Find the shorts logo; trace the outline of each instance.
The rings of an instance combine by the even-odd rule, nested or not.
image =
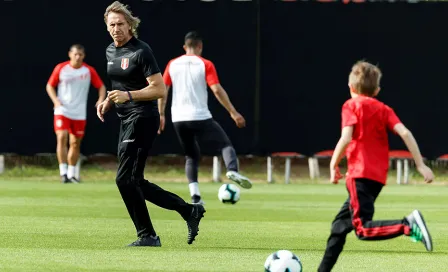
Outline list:
[[[58,128],[62,127],[62,120],[58,119],[60,120],[56,120],[56,125]]]
[[[122,58],[121,63],[121,67],[124,71],[125,70],[129,67],[129,58]]]

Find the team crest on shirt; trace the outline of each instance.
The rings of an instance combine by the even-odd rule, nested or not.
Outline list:
[[[129,58],[122,58],[121,63],[121,67],[124,71],[125,70],[129,67]]]

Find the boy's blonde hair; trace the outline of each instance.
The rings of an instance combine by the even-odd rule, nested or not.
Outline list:
[[[107,26],[107,19],[108,15],[110,12],[122,14],[129,25],[131,29],[130,28],[131,35],[137,38],[138,36],[137,30],[140,23],[140,19],[137,17],[133,16],[131,11],[129,10],[129,6],[125,5],[118,1],[116,1],[109,5],[106,9],[106,10],[104,14],[104,20]]]
[[[354,89],[360,94],[366,95],[371,97],[375,95],[375,93],[379,88],[382,75],[381,70],[376,66],[368,62],[364,61],[359,61],[353,65],[351,72],[349,76],[349,85]]]

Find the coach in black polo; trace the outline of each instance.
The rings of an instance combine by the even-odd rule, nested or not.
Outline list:
[[[187,203],[181,198],[144,179],[144,169],[148,153],[159,130],[160,117],[157,105],[157,99],[165,97],[167,93],[159,68],[151,49],[147,44],[137,38],[136,33],[140,20],[132,15],[126,6],[117,1],[107,7],[104,17],[108,30],[114,41],[106,50],[107,64],[107,73],[111,81],[113,91],[109,92],[107,99],[97,107],[98,117],[104,122],[103,114],[107,112],[114,102],[121,121],[118,149],[119,164],[117,173],[116,182],[124,202],[136,228],[138,239],[128,246],[161,246],[160,240],[152,225],[146,205],[145,199],[163,208],[177,211],[187,223],[188,229],[188,245],[193,242],[199,231],[199,223],[205,212],[203,205],[192,205]]]

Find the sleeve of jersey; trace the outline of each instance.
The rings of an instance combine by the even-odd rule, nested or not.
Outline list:
[[[59,82],[59,78],[60,72],[62,68],[62,67],[61,63],[54,68],[54,69],[47,83],[49,85],[53,87],[57,87],[57,86]]]
[[[94,87],[98,89],[104,85],[103,81],[102,81],[97,72],[93,67],[89,66],[88,66],[91,76],[91,82]]]
[[[166,86],[170,86],[172,85],[172,81],[169,73],[169,67],[170,69],[171,60],[167,65],[163,74],[163,77],[164,83]]]
[[[387,113],[387,125],[389,129],[389,130],[393,131],[394,127],[398,124],[402,122],[401,121],[396,114],[392,108],[388,107],[386,107]]]
[[[210,86],[220,83],[219,82],[219,81],[216,69],[214,65],[211,61],[205,61],[206,71],[206,81],[209,87]]]
[[[343,105],[342,110],[342,128],[355,125],[358,121],[358,119],[352,108],[351,108],[349,104],[347,104],[347,103]]]
[[[145,77],[149,77],[150,76],[161,72],[158,65],[153,53],[151,49],[149,48],[144,48],[140,53],[140,59],[141,63],[140,63],[142,71]]]

